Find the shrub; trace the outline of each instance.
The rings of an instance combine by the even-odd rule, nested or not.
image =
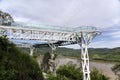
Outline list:
[[[57,75],[58,74],[62,76],[66,76],[65,77],[69,78],[69,80],[82,80],[82,73],[79,68],[75,68],[77,67],[73,64],[66,64],[68,65],[64,65],[60,67],[57,71]]]
[[[42,72],[41,71],[38,64],[37,63],[34,58],[30,57],[28,54],[22,53],[21,52],[21,51],[16,48],[14,44],[9,42],[8,39],[4,38],[5,37],[0,37],[0,80],[43,80]]]
[[[120,80],[120,63],[115,64],[111,69],[112,69],[112,70],[115,74],[116,75],[118,76],[118,80]]]
[[[46,77],[48,77],[47,80],[70,80],[70,79],[64,76],[57,74],[59,75],[55,76],[51,74]]]
[[[109,80],[109,77],[108,77],[104,75],[95,68],[94,67],[91,73],[91,80]]]

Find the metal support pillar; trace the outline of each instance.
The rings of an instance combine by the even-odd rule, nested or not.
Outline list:
[[[55,76],[56,74],[56,47],[53,43],[49,43],[48,41],[48,44],[51,48],[52,50],[51,57],[49,61],[50,67],[50,72],[54,74]]]
[[[35,48],[32,46],[30,46],[30,56],[33,56],[33,53]]]
[[[90,80],[90,76],[89,63],[89,58],[88,51],[86,43],[82,43],[81,46],[81,54],[82,66],[83,76],[83,80]]]
[[[89,65],[89,61],[88,48],[87,47],[89,43],[90,43],[93,38],[94,35],[91,33],[85,33],[81,32],[81,36],[80,38],[78,34],[76,39],[81,48],[81,58],[82,68],[83,76],[83,80],[90,80],[90,72]]]

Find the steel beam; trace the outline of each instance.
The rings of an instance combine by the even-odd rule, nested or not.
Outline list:
[[[33,56],[34,50],[35,49],[32,45],[30,48],[30,56]]]

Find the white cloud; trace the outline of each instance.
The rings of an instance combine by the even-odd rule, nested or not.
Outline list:
[[[120,47],[120,40],[115,40],[113,41],[109,40],[111,41],[98,41],[90,43],[90,45],[88,45],[88,48],[111,48]],[[77,44],[73,45],[63,46],[64,47],[76,49],[80,49],[80,46]]]
[[[0,4],[0,8],[5,11],[9,12],[14,16],[26,18],[31,19],[29,20],[40,22],[38,23],[53,25],[66,26],[77,27],[83,25],[89,25],[98,26],[98,28],[100,28],[109,27],[109,26],[119,22],[120,16],[120,12],[119,7],[120,9],[120,4],[118,0],[104,0],[100,1],[96,0],[61,0],[50,0],[52,1],[44,0],[16,0],[18,1],[12,0],[2,0],[2,2]]]
[[[111,41],[102,41],[92,42],[89,47],[96,48],[112,48],[119,47],[120,45],[120,40],[115,40],[113,41],[109,40]]]
[[[115,25],[119,25],[120,23],[120,18],[119,17],[115,19],[113,19],[113,24]]]
[[[21,22],[27,22],[32,21],[30,19],[21,17],[15,17],[14,21]]]
[[[92,42],[90,46],[92,45],[92,47],[111,47],[120,46],[118,43],[120,42],[120,31],[119,33],[120,25],[120,1],[118,0],[79,0],[40,0],[16,0],[18,1],[12,0],[4,0],[0,1],[0,10],[2,10],[10,13],[15,19],[15,21],[19,21],[24,22],[22,21],[29,22],[37,22],[41,24],[50,25],[60,26],[73,27],[83,26],[87,25],[92,26],[97,26],[97,28],[105,31],[105,33],[103,32],[100,38],[99,40],[98,38],[98,42]],[[78,48],[78,46],[74,45],[72,46],[67,46],[69,47]],[[109,31],[110,29],[114,31]],[[108,45],[111,43],[111,46]],[[103,41],[100,41],[101,40]],[[107,41],[108,40],[110,41]]]
[[[113,29],[113,31],[108,32],[105,34],[104,35],[112,37],[114,40],[114,38],[119,39],[120,39],[120,29]]]

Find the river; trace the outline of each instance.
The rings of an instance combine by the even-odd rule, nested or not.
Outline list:
[[[118,77],[113,73],[115,72],[112,72],[111,67],[115,64],[110,63],[106,63],[96,62],[90,62],[90,70],[91,70],[95,67],[96,68],[100,71],[105,75],[111,78],[110,79],[110,80],[114,80]],[[58,67],[61,65],[68,64],[66,63],[70,62],[77,65],[78,68],[80,65],[80,61],[76,59],[66,58],[59,58],[58,61]]]

